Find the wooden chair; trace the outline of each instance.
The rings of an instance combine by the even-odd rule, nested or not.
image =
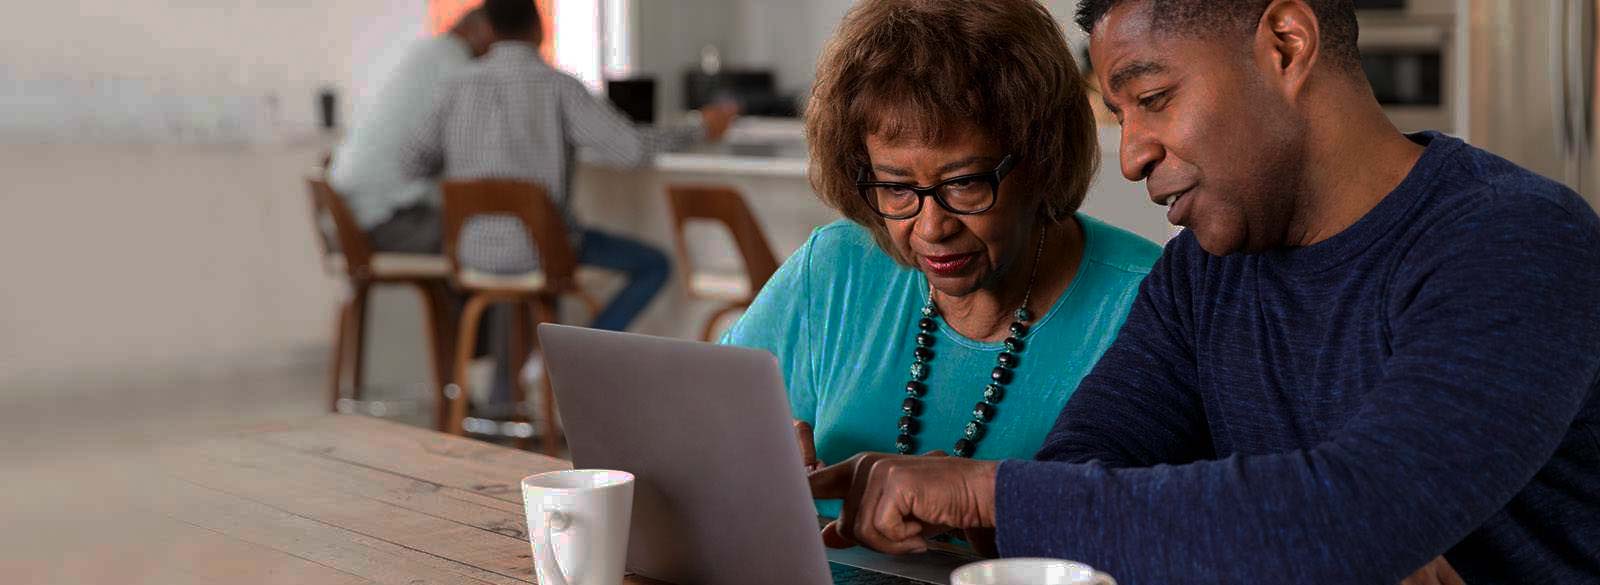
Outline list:
[[[369,294],[372,287],[379,285],[407,285],[415,287],[422,297],[430,357],[434,378],[435,425],[443,429],[445,409],[444,391],[450,382],[449,360],[452,350],[452,309],[448,287],[449,267],[443,256],[374,252],[368,238],[341,197],[322,178],[308,178],[313,226],[322,249],[324,266],[330,273],[345,275],[348,286],[347,295],[338,308],[330,362],[329,390],[330,410],[339,411],[343,368],[349,361],[351,365],[351,400],[361,402],[365,370],[364,358]]]
[[[460,436],[467,432],[463,425],[469,415],[470,399],[467,371],[472,359],[472,344],[485,311],[494,304],[508,304],[515,308],[515,325],[512,331],[513,358],[519,366],[530,356],[536,344],[533,331],[537,322],[558,322],[558,302],[561,295],[578,295],[592,314],[599,312],[598,302],[578,287],[578,263],[562,216],[541,185],[511,180],[479,180],[443,183],[445,253],[453,283],[469,296],[460,318],[455,368],[458,389],[453,393],[446,431]],[[461,265],[459,244],[462,230],[469,218],[486,215],[512,216],[521,223],[540,262],[540,271],[515,275],[497,275],[474,270]],[[543,453],[554,456],[560,449],[553,392],[546,376],[541,388],[543,403],[541,434]],[[513,399],[519,407],[527,402],[520,375],[513,377]]]
[[[707,320],[702,330],[701,340],[711,341],[717,323],[728,314],[748,307],[779,265],[757,221],[739,193],[731,188],[719,186],[673,185],[666,188],[672,215],[676,261],[682,272],[687,295],[691,298],[724,303]],[[729,230],[743,260],[745,274],[722,274],[695,270],[690,260],[686,238],[686,226],[690,220],[708,220],[721,223]]]

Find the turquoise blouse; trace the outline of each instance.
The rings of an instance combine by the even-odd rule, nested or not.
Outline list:
[[[778,358],[794,417],[813,425],[818,458],[836,464],[862,451],[894,452],[899,417],[928,283],[921,271],[897,264],[875,244],[868,230],[846,220],[816,229],[807,242],[782,265],[743,316],[722,339],[724,343],[768,350]],[[1077,385],[1113,341],[1130,308],[1138,288],[1162,250],[1157,245],[1081,213],[1076,217],[1085,235],[1085,252],[1071,286],[1023,337],[1025,345],[1013,377],[973,457],[980,459],[1032,458]],[[939,320],[917,437],[918,452],[940,449],[951,453],[982,396],[1002,345],[969,340]],[[819,502],[819,512],[830,517],[837,514],[837,502]]]

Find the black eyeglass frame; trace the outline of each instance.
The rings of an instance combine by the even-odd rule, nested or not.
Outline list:
[[[916,216],[922,211],[926,197],[932,196],[942,209],[957,215],[979,215],[992,209],[998,200],[1000,184],[1005,177],[1016,166],[1016,156],[1006,155],[993,171],[963,175],[947,179],[928,187],[921,187],[906,183],[875,181],[866,180],[870,175],[870,167],[863,167],[859,174],[856,185],[858,194],[868,206],[879,216],[891,220],[905,220]],[[956,182],[982,180],[989,184],[992,195],[988,204],[981,209],[970,211],[955,210],[943,197],[939,191],[944,187]],[[916,207],[908,214],[891,215],[882,211],[870,193],[873,188],[903,188],[911,191],[918,196]]]

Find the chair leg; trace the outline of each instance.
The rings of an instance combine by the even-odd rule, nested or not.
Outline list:
[[[715,341],[712,336],[719,321],[727,315],[735,311],[743,309],[747,307],[749,303],[743,302],[729,304],[719,309],[710,316],[705,323],[701,336],[701,340],[707,342],[711,342]]]
[[[457,330],[460,324],[460,309],[457,298],[448,284],[440,282],[435,285],[435,291],[437,302],[436,306],[439,316],[436,320],[440,328],[438,335],[442,342],[440,349],[441,365],[444,369],[445,380],[441,387],[440,398],[436,415],[436,426],[442,424],[449,411],[449,406],[444,389],[456,381],[453,363],[455,357],[457,344]],[[437,427],[443,431],[442,426]]]
[[[470,401],[470,377],[469,372],[478,329],[484,312],[493,301],[487,297],[474,295],[467,302],[462,311],[457,339],[455,344],[456,358],[453,378],[457,393],[450,402],[448,412],[443,421],[438,421],[438,427],[451,434],[464,435],[462,424],[467,415]]]
[[[337,412],[337,406],[340,398],[343,368],[346,356],[346,350],[349,340],[347,334],[351,313],[349,301],[341,301],[335,311],[334,326],[334,332],[331,344],[329,362],[330,371],[329,376],[329,406],[330,412]]]
[[[439,317],[435,320],[439,326],[440,338],[443,342],[442,353],[446,367],[450,364],[455,352],[454,346],[459,318],[459,301],[447,283],[440,282],[433,285],[437,302],[435,307]],[[453,375],[453,371],[447,368],[446,375]]]
[[[447,346],[449,342],[441,322],[444,318],[440,305],[445,301],[440,296],[441,292],[431,282],[417,282],[416,286],[422,301],[425,320],[425,332],[427,339],[433,376],[433,396],[435,403],[435,424],[442,422],[445,402],[444,390],[450,379],[449,371],[450,355]]]
[[[362,400],[365,380],[365,357],[369,287],[363,285],[354,288],[351,299],[351,334],[354,342],[352,372],[352,398],[356,400]]]
[[[575,293],[579,298],[588,312],[588,322],[592,323],[596,320],[603,309],[602,305],[598,299],[584,290],[578,289]],[[548,322],[559,323],[558,316],[555,311],[551,311],[547,316],[549,320]]]
[[[509,354],[511,360],[512,382],[511,390],[513,403],[519,407],[519,411],[512,419],[528,419],[521,411],[528,403],[528,393],[522,375],[522,371],[531,355],[532,340],[533,314],[526,302],[516,302],[514,306],[514,314],[511,335],[511,350]],[[513,442],[516,448],[526,450],[530,444],[528,438],[518,438]]]
[[[546,372],[540,383],[540,390],[542,399],[541,446],[543,454],[552,457],[558,457],[561,435],[556,422],[557,408],[547,365]],[[557,322],[558,303],[554,296],[537,299],[535,307],[535,314],[541,322]]]

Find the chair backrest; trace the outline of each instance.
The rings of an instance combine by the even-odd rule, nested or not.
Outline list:
[[[351,278],[359,280],[368,278],[371,274],[372,249],[366,233],[360,226],[340,195],[333,190],[322,177],[307,178],[311,204],[313,228],[323,249],[325,260],[336,254],[342,255],[345,270]],[[330,220],[334,229],[334,241],[329,241],[324,219]]]
[[[673,217],[673,234],[677,260],[687,273],[692,273],[685,235],[686,223],[693,218],[720,222],[729,230],[742,257],[752,296],[759,292],[778,267],[778,263],[759,224],[739,192],[729,187],[698,185],[672,185],[667,188],[669,203]]]
[[[539,259],[541,270],[548,282],[564,286],[574,286],[578,259],[569,239],[569,231],[558,208],[550,199],[546,188],[529,182],[499,179],[447,181],[442,184],[444,227],[443,240],[445,254],[454,274],[460,275],[459,243],[462,230],[468,220],[474,216],[495,215],[511,216],[519,220],[529,238],[529,246]]]

